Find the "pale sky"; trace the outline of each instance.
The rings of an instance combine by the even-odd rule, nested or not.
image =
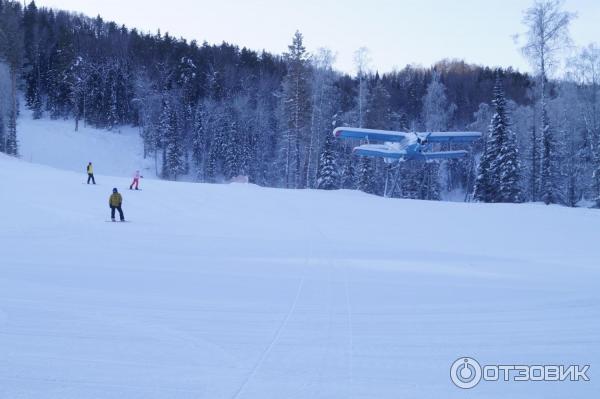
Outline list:
[[[218,44],[224,41],[257,50],[263,49],[279,54],[285,51],[296,29],[303,33],[306,47],[312,52],[320,47],[326,47],[337,53],[336,68],[349,73],[354,73],[353,54],[358,47],[368,47],[372,58],[371,69],[386,72],[412,63],[428,66],[443,58],[460,58],[468,62],[492,66],[512,66],[523,71],[530,70],[512,36],[525,30],[522,24],[522,12],[533,0],[300,0],[296,1],[280,0],[168,0],[36,0],[37,5],[81,12],[90,16],[100,15],[106,20],[111,20],[145,32],[167,32],[177,37]],[[572,37],[576,45],[586,45],[595,41],[600,43],[600,0],[566,0],[565,9],[579,13],[571,28]]]

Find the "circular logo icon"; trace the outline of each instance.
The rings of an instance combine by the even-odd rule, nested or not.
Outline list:
[[[450,373],[452,382],[458,387],[464,389],[470,389],[476,386],[482,380],[482,369],[479,363],[475,359],[468,357],[463,357],[458,359],[452,364]]]

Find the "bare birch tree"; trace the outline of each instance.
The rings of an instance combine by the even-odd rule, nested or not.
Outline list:
[[[526,42],[522,48],[523,53],[533,66],[538,77],[540,88],[539,98],[541,111],[542,147],[540,156],[537,146],[537,132],[533,130],[532,145],[532,182],[532,199],[537,201],[538,159],[541,159],[539,177],[542,199],[547,203],[554,203],[559,201],[555,185],[555,141],[549,119],[547,105],[547,82],[549,74],[558,66],[560,52],[570,45],[569,25],[575,16],[575,14],[562,10],[563,0],[535,0],[534,4],[524,12],[523,22],[528,29],[526,36]]]

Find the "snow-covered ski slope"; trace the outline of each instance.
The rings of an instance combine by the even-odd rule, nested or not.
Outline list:
[[[72,120],[52,120],[48,118],[33,120],[31,110],[21,106],[20,112],[21,116],[18,121],[18,138],[20,146],[19,150],[22,159],[26,161],[78,172],[84,171],[89,161],[94,164],[96,173],[112,176],[132,176],[136,170],[140,170],[145,177],[151,177],[155,175],[154,159],[143,159],[143,146],[138,128],[124,126],[111,131],[93,128],[80,123],[78,131],[74,131],[76,123]]]
[[[161,398],[251,399],[282,398],[593,398],[600,392],[600,274],[600,211],[536,205],[490,205],[388,200],[355,192],[294,191],[261,188],[251,185],[210,185],[143,180],[143,192],[128,191],[129,178],[97,175],[98,186],[84,186],[85,175],[0,156],[0,373],[0,399]],[[482,383],[470,392],[452,386],[448,373],[452,362],[460,356],[472,356],[484,364],[591,364],[590,383]],[[104,223],[109,218],[108,197],[113,186],[123,191],[125,216],[134,223]]]

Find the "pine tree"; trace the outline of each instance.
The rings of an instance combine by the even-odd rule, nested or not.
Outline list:
[[[6,152],[5,149],[6,132],[3,117],[3,111],[2,113],[0,109],[0,153],[2,153]]]
[[[106,81],[104,98],[106,99],[106,127],[110,130],[114,129],[119,123],[118,109],[117,88],[117,76],[116,72],[112,66],[108,72],[107,80]]]
[[[225,144],[223,149],[224,157],[224,175],[229,180],[239,175],[240,153],[239,134],[237,118],[232,109],[229,109],[228,113],[230,117],[230,122],[228,125]]]
[[[496,189],[496,202],[512,203],[517,203],[522,200],[521,185],[521,168],[516,137],[511,128],[510,121],[506,108],[506,102],[504,98],[504,91],[500,81],[498,83],[495,103],[497,115],[492,122],[494,132],[498,137],[497,141],[499,145],[497,158],[492,161],[491,169],[495,171],[498,180],[498,185]]]
[[[37,120],[42,118],[43,114],[43,105],[39,87],[36,87],[34,91],[33,97],[33,101],[31,106],[33,113],[33,119]]]
[[[230,119],[222,103],[221,103],[212,110],[211,115],[213,119],[211,126],[212,133],[213,135],[208,154],[208,163],[206,169],[207,180],[214,183],[217,179],[223,177],[224,161],[228,140]]]
[[[166,167],[168,179],[176,180],[178,176],[185,172],[185,167],[184,154],[180,134],[178,127],[178,117],[175,109],[171,108],[169,116],[169,125],[166,131]]]
[[[551,128],[547,110],[547,106],[542,104],[542,117],[541,121],[542,125],[542,160],[540,173],[541,191],[541,198],[547,205],[551,204],[562,203],[561,194],[558,185],[559,172],[557,162],[558,164],[557,144],[554,138],[553,132]]]
[[[376,193],[376,183],[373,163],[373,159],[368,157],[361,157],[359,164],[358,179],[357,184],[357,188],[365,193],[374,194]]]
[[[14,156],[18,156],[18,145],[17,134],[16,113],[12,110],[9,115],[7,130],[6,139],[5,150],[6,154]]]
[[[71,82],[72,80],[70,68],[74,60],[74,32],[65,25],[59,25],[57,31],[57,42],[50,56],[49,62],[51,67],[47,72],[47,78],[49,86],[47,94],[48,100],[48,106],[51,117],[56,118],[69,116],[72,106]]]
[[[376,77],[376,82],[374,86],[370,91],[367,97],[367,107],[365,117],[366,127],[376,129],[391,129],[391,118],[392,114],[390,104],[390,96],[387,90],[384,86],[380,78]]]
[[[168,135],[171,128],[170,121],[170,115],[171,111],[169,101],[163,98],[158,128],[155,133],[156,133],[156,152],[157,154],[159,149],[162,150],[162,161],[161,174],[162,178],[167,179],[169,176],[166,148],[166,139]]]
[[[439,180],[439,168],[440,164],[437,162],[426,162],[423,168],[423,171],[419,199],[428,200],[440,200],[441,196],[441,192]]]
[[[345,189],[349,189],[353,190],[357,188],[357,175],[355,166],[357,162],[357,157],[350,155],[346,155],[342,170],[341,177],[341,188]]]
[[[253,162],[253,155],[256,150],[255,144],[256,140],[255,135],[254,120],[250,110],[248,110],[244,107],[237,110],[238,118],[238,176],[250,177],[251,171],[251,165]]]
[[[196,177],[201,180],[204,178],[202,165],[205,160],[206,144],[206,133],[205,124],[206,119],[205,110],[203,104],[199,103],[197,106],[194,117],[192,136],[192,160],[196,168]]]
[[[516,138],[511,128],[504,91],[501,79],[498,75],[496,80],[493,103],[495,110],[489,129],[489,133],[485,148],[479,166],[475,189],[474,198],[479,201],[486,202],[504,202],[513,203],[521,201],[520,173],[520,164]]]
[[[400,165],[398,165],[402,168],[401,172],[401,179],[400,183],[401,187],[401,194],[402,198],[411,199],[421,199],[421,188],[423,176],[425,172],[425,164],[421,161],[411,160],[413,161],[407,161]]]
[[[303,35],[297,30],[292,43],[289,47],[289,52],[285,54],[285,58],[287,66],[287,73],[283,81],[283,122],[285,134],[283,145],[285,184],[286,188],[297,188],[304,183],[301,178],[302,155],[301,149],[309,134],[311,110],[310,81],[310,71],[308,63],[309,56],[303,44]]]
[[[494,176],[491,169],[492,159],[494,155],[492,149],[495,148],[491,134],[489,134],[484,147],[484,151],[479,162],[473,197],[475,201],[486,202],[492,202],[494,195],[495,182],[493,180]]]
[[[38,59],[40,51],[39,45],[38,28],[36,23],[37,15],[37,6],[33,0],[23,11],[23,39],[24,43],[23,76],[27,84],[25,92],[25,96],[26,104],[32,108],[36,94],[39,90],[40,79],[39,78],[39,63]]]
[[[332,190],[339,188],[339,175],[334,147],[334,138],[330,133],[326,138],[322,154],[321,153],[317,179],[317,189]]]

